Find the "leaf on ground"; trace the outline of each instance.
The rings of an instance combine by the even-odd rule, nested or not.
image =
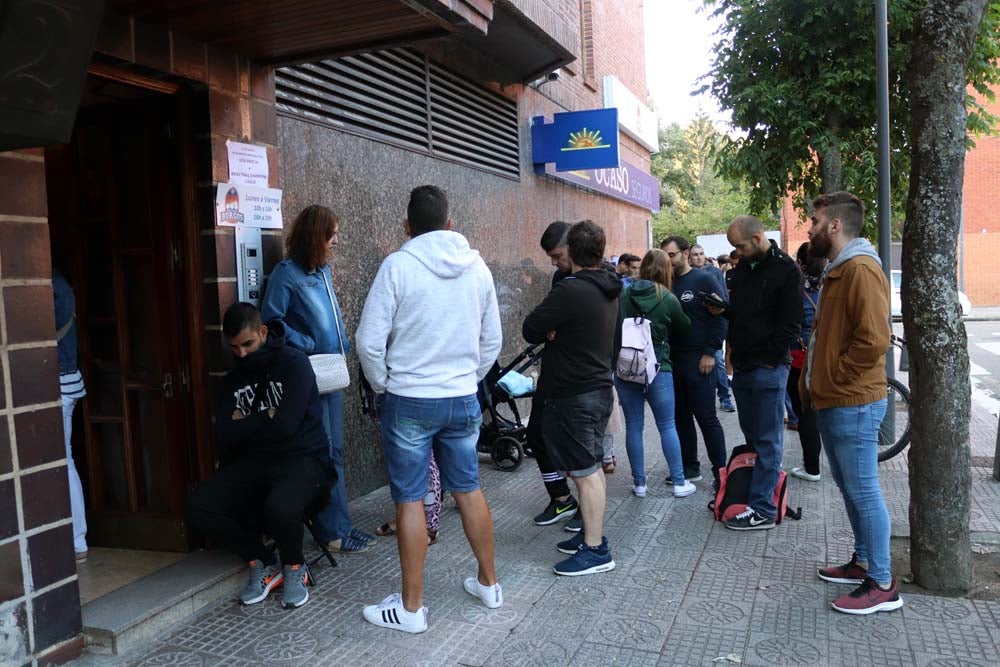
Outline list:
[[[718,657],[712,660],[713,663],[721,663],[726,662],[736,664],[742,664],[742,658],[738,654],[734,653],[730,653],[730,654],[723,656]]]

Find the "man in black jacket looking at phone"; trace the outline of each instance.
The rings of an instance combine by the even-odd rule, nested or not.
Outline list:
[[[668,256],[674,271],[673,292],[691,321],[691,329],[686,335],[674,338],[671,342],[671,351],[675,392],[675,420],[681,447],[685,478],[689,481],[702,480],[697,447],[696,421],[701,431],[717,488],[719,476],[718,469],[726,466],[726,448],[725,435],[715,409],[717,352],[721,349],[727,327],[725,320],[707,310],[703,296],[720,292],[720,285],[709,272],[694,269],[689,262],[690,244],[684,237],[672,236],[662,240],[661,248]]]

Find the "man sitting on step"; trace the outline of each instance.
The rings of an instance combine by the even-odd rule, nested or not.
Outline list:
[[[307,355],[285,344],[281,323],[262,324],[259,311],[249,303],[236,303],[226,311],[223,321],[223,334],[235,359],[235,367],[224,376],[213,414],[222,464],[216,475],[199,485],[190,497],[188,511],[190,525],[250,563],[249,581],[238,596],[243,605],[262,602],[282,581],[284,607],[300,607],[309,600],[307,585],[311,583],[303,552],[303,515],[307,507],[327,493],[335,474],[330,458],[315,377]],[[261,529],[273,538],[278,552],[264,545],[260,538]]]

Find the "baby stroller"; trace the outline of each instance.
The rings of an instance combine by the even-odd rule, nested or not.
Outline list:
[[[507,366],[501,367],[497,361],[478,386],[477,393],[483,417],[477,445],[478,452],[489,454],[498,469],[509,472],[516,470],[521,464],[525,456],[526,427],[521,419],[515,398],[530,398],[534,391],[532,381],[520,374],[540,362],[540,351],[543,345],[539,343],[526,348]],[[510,416],[501,415],[497,408],[502,406]]]

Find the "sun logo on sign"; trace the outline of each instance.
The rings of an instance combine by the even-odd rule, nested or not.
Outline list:
[[[600,130],[589,130],[585,128],[578,132],[570,132],[568,145],[560,150],[564,151],[585,150],[605,148],[609,148],[611,145],[604,143]]]

